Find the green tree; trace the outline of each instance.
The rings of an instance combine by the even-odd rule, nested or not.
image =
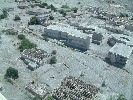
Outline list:
[[[15,15],[14,21],[22,20],[21,19],[18,15]]]
[[[38,25],[39,23],[35,15],[34,17],[32,17],[30,18],[30,22],[27,23],[30,25]]]
[[[57,51],[55,50],[53,50],[51,54],[56,55]]]
[[[18,71],[17,69],[10,67],[6,70],[5,78],[10,78],[14,79],[14,80],[19,78]]]
[[[77,13],[78,8],[75,7],[70,10],[73,11],[75,13]]]
[[[50,64],[55,64],[57,61],[56,56],[53,56],[50,60]]]
[[[21,42],[21,46],[20,44],[19,49],[21,52],[26,49],[31,49],[37,47],[37,45],[33,43],[32,43],[27,39],[23,39]]]
[[[54,20],[54,18],[55,17],[51,16],[50,15],[49,20]]]
[[[19,36],[18,34],[18,39],[22,40],[25,39],[25,35],[21,34]]]

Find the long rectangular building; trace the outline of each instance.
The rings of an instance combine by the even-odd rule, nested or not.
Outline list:
[[[58,24],[54,25],[51,25],[47,26],[44,30],[44,34],[52,38],[58,39],[61,40],[65,40],[65,44],[74,48],[76,48],[84,50],[88,50],[89,48],[90,42],[91,44],[91,38],[93,38],[89,35],[85,34],[78,30],[68,25],[60,24],[56,25]]]

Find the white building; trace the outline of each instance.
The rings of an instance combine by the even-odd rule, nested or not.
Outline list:
[[[91,42],[92,34],[91,36],[83,33],[80,31],[76,29],[75,29],[69,25],[60,24],[56,25],[58,24],[54,25],[51,25],[47,26],[44,30],[44,35],[46,35],[52,38],[60,39],[65,40],[65,44],[72,47],[84,50],[88,50]]]
[[[107,57],[112,64],[120,65],[121,67],[125,65],[130,57],[133,51],[133,48],[126,45],[122,43],[117,43],[109,50],[108,57]]]

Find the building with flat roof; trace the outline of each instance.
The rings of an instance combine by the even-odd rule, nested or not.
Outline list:
[[[89,48],[89,46],[91,42],[92,35],[89,35],[85,34],[78,30],[73,27],[69,26],[71,25],[61,24],[54,24],[56,25],[51,25],[47,26],[44,30],[44,35],[46,35],[52,38],[58,39],[61,40],[65,40],[65,44],[74,48],[76,48],[84,50],[88,50]]]
[[[119,66],[120,64],[120,67],[125,66],[133,51],[133,48],[122,43],[117,43],[109,50],[108,57],[107,57],[111,63],[116,65]]]

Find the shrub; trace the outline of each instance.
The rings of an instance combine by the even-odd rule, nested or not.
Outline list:
[[[49,41],[48,37],[45,35],[43,35],[43,40],[48,41]]]
[[[6,29],[8,30],[4,30],[2,31],[6,33],[6,35],[17,35],[18,33],[11,29]]]
[[[18,34],[18,39],[22,40],[25,39],[25,35],[21,34],[19,36]]]
[[[53,50],[51,54],[56,55],[57,51],[55,50]]]
[[[66,16],[66,14],[65,10],[61,9],[60,11],[59,9],[59,13],[63,15],[64,16]]]
[[[51,96],[48,96],[46,100],[53,100],[55,99]]]
[[[56,57],[54,55],[50,60],[50,64],[55,64],[57,61]]]
[[[81,4],[81,2],[78,2],[78,4]]]
[[[15,15],[14,21],[22,20],[21,19],[18,15]]]
[[[57,7],[56,9],[52,4],[50,6],[51,10],[56,11],[57,11]]]
[[[70,10],[73,11],[75,13],[77,13],[78,8],[75,7]]]
[[[71,8],[67,5],[62,5],[61,9],[62,8],[67,9]]]
[[[51,16],[50,15],[49,20],[54,20],[54,18],[55,17]]]
[[[119,95],[119,96],[117,100],[127,100],[123,94]]]
[[[32,43],[27,39],[23,39],[21,42],[21,46],[20,44],[19,48],[21,52],[26,49],[31,49],[37,47],[37,45],[33,43]]]
[[[27,23],[30,25],[38,25],[39,23],[35,15],[34,17],[32,17],[30,18],[30,22]]]
[[[39,6],[41,8],[46,8],[44,7],[48,6],[48,4],[43,2],[44,3],[40,3]]]
[[[128,17],[128,14],[124,13],[120,13],[119,17]]]
[[[102,87],[106,87],[106,82],[104,81],[103,80]]]
[[[19,78],[18,71],[17,69],[10,67],[6,70],[5,78],[10,78],[14,79],[14,80]]]
[[[6,18],[8,14],[6,9],[3,9],[2,12],[1,16],[0,14],[0,19],[2,19]]]

